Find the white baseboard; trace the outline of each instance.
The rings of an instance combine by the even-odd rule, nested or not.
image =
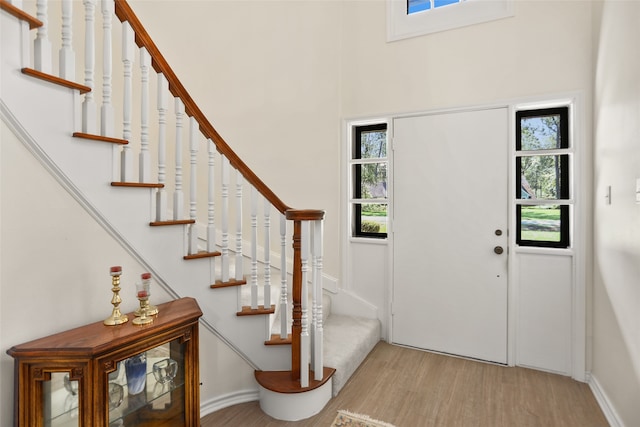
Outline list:
[[[201,402],[200,411],[200,416],[203,417],[207,415],[230,406],[253,401],[259,401],[259,389],[252,389],[250,390],[243,390],[216,397],[205,402]]]
[[[587,377],[587,381],[599,405],[611,427],[625,427],[624,423],[621,420],[606,393],[597,380],[597,378],[588,372]]]

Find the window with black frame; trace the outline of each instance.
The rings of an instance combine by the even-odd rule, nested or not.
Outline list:
[[[388,214],[387,181],[388,166],[387,153],[387,123],[377,123],[353,127],[351,164],[352,188],[352,194],[350,201],[353,218],[352,227],[352,237],[387,238]]]
[[[520,111],[516,112],[516,209],[516,244],[523,246],[566,248],[570,246],[570,211],[572,203],[570,192],[570,179],[571,148],[569,130],[569,107],[552,108]]]

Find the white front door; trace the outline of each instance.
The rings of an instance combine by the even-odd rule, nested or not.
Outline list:
[[[392,341],[398,344],[501,363],[507,363],[507,308],[508,142],[508,110],[503,108],[398,118],[393,120],[393,243],[394,251]]]

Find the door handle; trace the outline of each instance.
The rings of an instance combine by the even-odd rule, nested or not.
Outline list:
[[[497,247],[494,247],[494,252],[499,255],[503,253],[504,251],[503,247],[499,246],[495,246]]]

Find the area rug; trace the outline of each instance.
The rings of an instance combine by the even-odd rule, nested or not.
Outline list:
[[[384,422],[372,419],[368,416],[359,414],[352,413],[348,411],[342,410],[338,410],[338,414],[330,427],[396,427],[391,424]]]

